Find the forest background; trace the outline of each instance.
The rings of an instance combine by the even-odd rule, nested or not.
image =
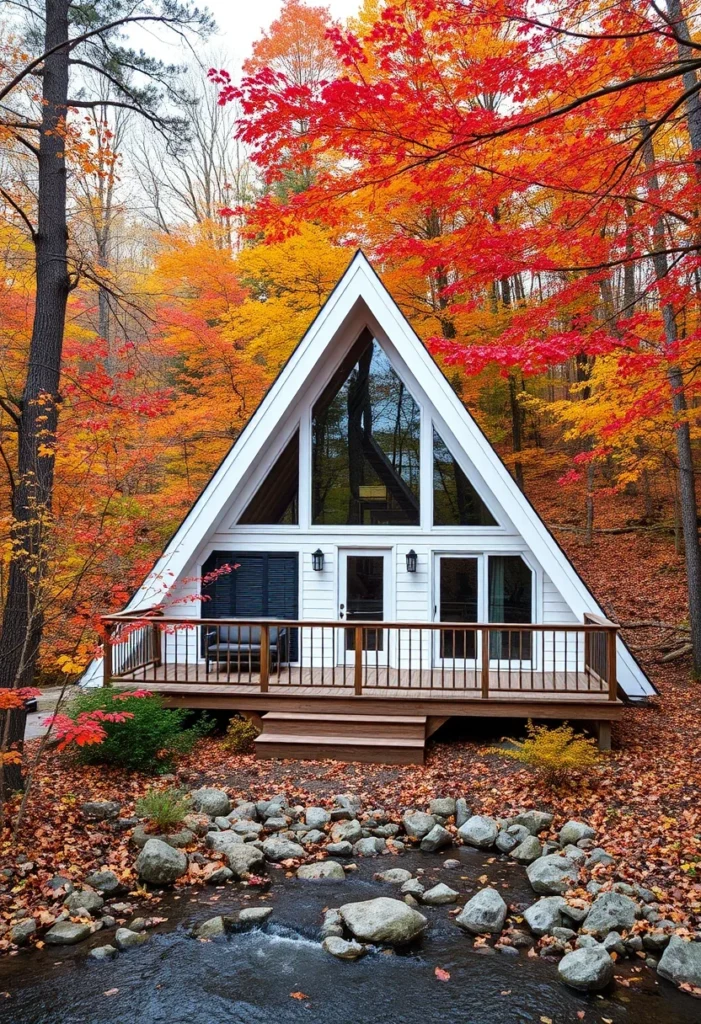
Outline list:
[[[53,468],[49,498],[28,488],[20,456],[36,305],[36,261],[41,205],[35,134],[42,136],[42,64],[24,72],[43,50],[48,3],[7,4],[0,48],[0,596],[8,620],[14,572],[29,580],[30,623],[39,623],[36,657],[41,682],[78,675],[96,651],[100,614],[124,605],[238,434],[360,245],[526,493],[639,652],[677,661],[701,675],[701,564],[696,476],[701,440],[700,242],[701,122],[697,9],[691,3],[573,2],[563,5],[492,0],[366,0],[343,26],[324,7],[284,0],[279,16],[255,43],[240,72],[207,20],[166,1],[157,12],[178,27],[183,67],[142,52],[124,25],[101,31],[101,62],[74,60],[72,101],[53,133],[65,162],[68,290],[57,395],[41,389],[32,398],[34,459]],[[84,25],[109,25],[124,14],[119,0],[90,3]],[[145,18],[154,8],[138,2],[130,6]]]

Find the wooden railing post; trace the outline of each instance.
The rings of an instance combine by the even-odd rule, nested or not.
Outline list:
[[[356,626],[354,632],[354,688],[356,697],[362,695],[362,667],[363,635],[363,627]]]
[[[489,695],[489,665],[490,661],[489,640],[490,633],[489,629],[481,629],[482,660],[481,673],[481,695],[482,699],[488,699]]]
[[[106,635],[103,647],[103,687],[110,687],[112,684],[112,679],[113,663],[112,659],[113,651],[111,642],[112,628],[111,624],[106,624]]]
[[[617,629],[609,627],[607,633],[607,664],[608,686],[608,697],[611,702],[617,700]]]
[[[270,628],[268,623],[261,623],[260,652],[260,692],[264,693],[268,692],[269,673],[269,630]]]

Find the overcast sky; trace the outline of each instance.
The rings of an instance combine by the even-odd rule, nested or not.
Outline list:
[[[226,55],[232,59],[227,68],[233,73],[237,73],[243,60],[250,54],[252,44],[279,14],[283,0],[202,0],[200,7],[206,6],[215,17],[219,31],[208,44],[207,51],[216,54]],[[182,44],[168,41],[163,35],[154,46],[153,35],[149,41],[139,35],[138,43],[163,59],[177,62],[183,59]],[[358,12],[362,0],[319,0],[318,5],[328,7],[334,17],[342,21]],[[132,34],[135,42],[137,34]]]

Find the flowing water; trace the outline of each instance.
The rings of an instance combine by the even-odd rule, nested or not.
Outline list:
[[[610,1021],[614,1024],[700,1024],[701,1002],[682,994],[647,969],[636,975],[629,960],[617,973],[631,982],[629,987],[617,983],[603,998],[579,995],[558,982],[555,962],[520,954],[516,957],[476,951],[449,913],[451,907],[421,908],[429,919],[428,931],[416,946],[399,954],[378,950],[353,963],[340,962],[320,949],[318,934],[324,909],[350,901],[397,894],[393,887],[372,880],[374,872],[392,867],[425,868],[424,884],[441,880],[466,894],[489,882],[500,888],[508,902],[524,907],[534,900],[522,870],[472,850],[461,849],[461,870],[443,869],[441,856],[409,854],[399,859],[385,857],[358,862],[359,869],[341,882],[303,882],[273,870],[273,885],[268,895],[238,886],[180,896],[170,894],[149,911],[169,919],[151,933],[148,943],[107,963],[94,963],[85,957],[89,946],[107,943],[112,933],[101,931],[80,946],[23,952],[0,963],[0,1023],[11,1024],[314,1024],[522,1024],[550,1019],[555,1024]],[[199,942],[187,935],[189,926],[216,914],[263,903],[273,907],[273,914],[262,928],[230,935],[226,940]],[[433,973],[438,966],[451,973],[449,982],[439,981]]]

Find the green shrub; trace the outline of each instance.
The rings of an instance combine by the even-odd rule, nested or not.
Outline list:
[[[240,717],[233,717],[230,721],[224,738],[222,742],[225,749],[235,753],[248,753],[254,750],[254,742],[260,731],[256,727],[250,720]]]
[[[145,818],[157,828],[159,832],[168,832],[180,824],[190,809],[190,797],[185,793],[175,788],[154,789],[147,792],[144,797],[136,802],[136,815]]]
[[[516,760],[537,773],[546,785],[553,786],[560,784],[571,778],[572,775],[591,771],[599,766],[601,758],[596,745],[596,740],[574,732],[573,728],[566,723],[556,728],[550,728],[546,726],[534,726],[530,720],[527,725],[527,739],[523,741],[512,740],[515,749],[491,748],[491,752]]]
[[[67,710],[69,717],[75,719],[83,712],[103,711],[108,712],[128,712],[134,716],[123,722],[101,722],[107,736],[101,743],[77,748],[77,756],[83,764],[108,764],[148,772],[165,772],[171,769],[176,757],[190,751],[196,741],[211,729],[211,723],[204,719],[193,727],[186,728],[184,723],[189,714],[187,710],[165,708],[161,696],[154,694],[144,697],[121,697],[118,690],[99,688],[84,691],[73,700]]]

